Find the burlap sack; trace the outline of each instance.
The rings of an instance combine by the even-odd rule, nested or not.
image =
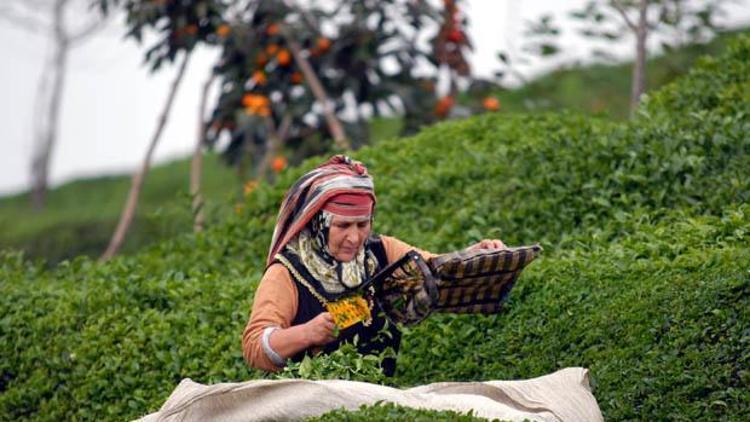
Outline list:
[[[473,409],[475,415],[486,418],[514,421],[549,421],[598,422],[603,420],[596,400],[590,390],[587,370],[583,368],[567,368],[538,378],[514,381],[458,382],[435,383],[403,390],[380,385],[351,381],[261,380],[203,386],[188,379],[183,380],[158,411],[142,418],[143,422],[212,421],[240,422],[261,421],[294,421],[316,416],[338,408],[355,410],[362,405],[372,405],[379,401],[390,402],[407,407],[440,410],[449,410],[465,413]]]

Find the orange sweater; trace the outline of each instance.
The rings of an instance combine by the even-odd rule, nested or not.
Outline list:
[[[242,344],[244,357],[251,366],[268,371],[275,371],[280,370],[270,359],[263,350],[261,340],[264,329],[271,326],[277,326],[284,329],[289,327],[297,312],[298,304],[298,295],[296,286],[289,272],[283,265],[277,263],[270,266],[265,272],[255,293],[251,314],[243,334]],[[389,264],[400,258],[410,250],[415,250],[427,258],[434,256],[434,254],[415,248],[395,238],[387,236],[381,236]]]

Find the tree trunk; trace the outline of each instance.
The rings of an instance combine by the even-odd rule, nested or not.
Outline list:
[[[179,85],[183,77],[190,57],[190,53],[186,52],[182,62],[169,91],[168,98],[161,115],[158,121],[157,126],[140,169],[134,173],[131,184],[131,188],[128,195],[127,200],[116,229],[104,254],[100,257],[100,261],[106,261],[112,258],[120,249],[124,241],[125,237],[134,217],[142,185],[150,166],[151,158],[165,126]]]
[[[458,93],[458,84],[457,82],[458,76],[457,72],[452,69],[449,65],[447,69],[448,71],[447,73],[448,75],[450,87],[449,85],[449,94],[452,99],[457,99]]]
[[[295,61],[299,67],[317,100],[323,108],[324,114],[327,124],[337,146],[344,150],[350,150],[351,146],[339,121],[336,117],[324,88],[309,62],[301,53],[301,49],[298,43],[290,36],[283,32],[286,41],[291,51]]]
[[[258,169],[257,176],[258,180],[263,180],[267,175],[269,166],[273,160],[278,154],[282,147],[286,137],[287,128],[291,122],[291,117],[289,114],[285,114],[278,130],[274,125],[273,120],[270,116],[265,118],[265,122],[268,134],[264,156],[260,162]]]
[[[203,86],[199,107],[197,142],[194,151],[191,163],[190,184],[190,191],[192,199],[192,207],[194,218],[194,232],[200,232],[204,230],[205,214],[203,209],[204,203],[200,190],[201,186],[203,154],[203,148],[205,141],[206,128],[205,115],[206,101],[209,89],[215,78],[215,74],[211,70],[211,75]]]
[[[631,86],[631,107],[630,112],[632,116],[635,112],[640,102],[640,98],[645,90],[646,66],[646,42],[648,33],[647,22],[647,16],[648,0],[641,0],[639,4],[639,19],[636,30],[636,55],[633,67]]]
[[[44,69],[43,72],[51,71],[53,75],[53,81],[52,92],[49,98],[48,109],[43,111],[42,120],[42,128],[38,133],[35,143],[35,150],[33,154],[31,169],[32,180],[31,199],[34,210],[39,211],[44,208],[48,186],[49,164],[53,148],[57,138],[57,131],[62,95],[67,67],[68,54],[70,45],[65,29],[64,16],[64,10],[68,0],[57,0],[54,6],[53,22],[54,46],[55,44],[54,58],[48,69]],[[46,77],[43,73],[39,89],[46,90]],[[40,98],[44,98],[45,92],[39,92]]]
[[[244,139],[240,147],[239,155],[239,159],[237,163],[236,172],[239,188],[237,191],[237,200],[242,201],[244,194],[244,186],[248,179],[248,162],[252,161],[251,142],[253,142],[252,137],[246,133],[243,135]],[[250,163],[250,168],[252,168],[252,163]]]

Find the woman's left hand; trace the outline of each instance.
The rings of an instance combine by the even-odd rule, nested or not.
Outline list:
[[[484,239],[471,246],[467,250],[490,249],[501,249],[506,248],[505,244],[501,240],[497,239]]]

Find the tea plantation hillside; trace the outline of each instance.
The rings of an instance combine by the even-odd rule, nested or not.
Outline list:
[[[405,333],[396,376],[387,382],[400,387],[439,381],[530,378],[572,365],[590,368],[596,397],[606,420],[750,420],[750,315],[750,172],[750,36],[735,40],[722,57],[703,60],[689,75],[648,97],[637,118],[625,125],[571,114],[523,115],[489,115],[432,127],[409,139],[395,140],[356,153],[375,177],[378,201],[375,229],[435,252],[454,250],[483,237],[499,237],[509,244],[543,243],[546,252],[523,273],[503,313],[492,316],[435,315]],[[0,419],[132,419],[157,409],[183,377],[206,383],[251,380],[263,375],[246,368],[240,353],[240,336],[263,265],[282,189],[323,159],[318,157],[287,173],[276,188],[262,187],[253,192],[241,212],[200,235],[187,235],[157,244],[143,252],[102,265],[81,257],[47,270],[10,251],[0,257]],[[343,352],[293,369],[292,374],[377,380],[370,368]],[[354,412],[360,415],[414,414],[385,407]]]
[[[45,259],[50,265],[81,255],[97,257],[103,252],[116,225],[130,185],[128,176],[113,176],[72,182],[51,190],[47,207],[42,213],[30,213],[28,193],[0,198],[0,247],[24,250],[29,258]],[[486,94],[497,97],[502,104],[501,113],[549,111],[567,109],[608,115],[623,120],[628,114],[630,64],[596,65],[556,71],[532,81],[517,89],[465,94],[460,103],[476,105]],[[134,253],[142,247],[191,230],[192,223],[188,193],[189,159],[155,167],[147,177],[135,222],[126,240],[122,253]],[[728,39],[737,34],[727,33],[718,36],[706,44],[686,46],[649,60],[647,88],[655,89],[684,74],[701,54],[717,55],[724,50]],[[209,211],[209,225],[221,219],[224,212],[230,212],[229,199],[239,196],[240,188],[236,175],[219,161],[217,155],[207,155],[204,165],[203,189]],[[397,136],[402,123],[398,118],[380,118],[372,120],[370,138],[374,143]]]

